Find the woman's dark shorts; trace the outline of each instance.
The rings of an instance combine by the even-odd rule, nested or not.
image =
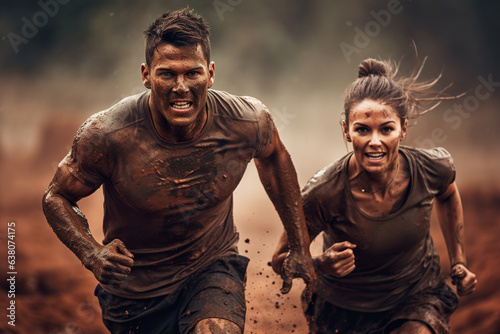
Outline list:
[[[243,332],[245,321],[246,306],[244,292],[246,278],[245,274],[249,259],[239,255],[229,255],[220,258],[199,272],[192,275],[177,291],[168,295],[144,299],[129,299],[113,295],[103,290],[99,284],[96,288],[95,294],[99,300],[102,311],[104,324],[111,333],[142,333],[146,334],[167,333],[189,333],[199,321],[209,318],[222,318],[233,322],[239,326]]]
[[[458,305],[458,299],[456,293],[445,283],[442,287],[425,289],[416,294],[409,297],[395,309],[383,312],[360,312],[348,310],[335,306],[314,293],[310,303],[305,302],[303,293],[303,305],[311,333],[318,333],[327,334],[331,333],[340,334],[344,333],[355,334],[383,334],[388,333],[409,321],[416,321],[426,325],[434,334],[444,334],[449,333],[450,327],[449,323],[451,314],[455,311]]]

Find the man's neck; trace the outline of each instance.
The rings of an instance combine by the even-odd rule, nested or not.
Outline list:
[[[186,126],[173,126],[162,116],[160,112],[153,112],[152,110],[153,106],[150,105],[150,111],[155,129],[158,135],[164,140],[168,142],[176,143],[180,143],[190,141],[196,138],[200,134],[204,127],[206,123],[208,118],[207,107],[205,107],[203,112],[199,116],[193,123]]]

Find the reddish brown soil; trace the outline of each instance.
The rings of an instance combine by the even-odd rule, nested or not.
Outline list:
[[[60,243],[47,224],[41,210],[41,197],[54,171],[56,163],[63,157],[77,125],[61,121],[43,132],[40,149],[35,156],[21,157],[17,154],[0,154],[0,221],[3,225],[0,230],[0,237],[2,254],[0,292],[1,310],[0,333],[51,333],[107,333],[101,322],[100,310],[93,292],[96,282],[92,275],[79,262],[76,257]],[[247,188],[252,183],[256,183],[255,175],[251,175],[252,180],[241,185],[236,191],[235,216],[241,235],[240,252],[251,258],[246,295],[248,307],[246,333],[306,333],[307,331],[298,296],[304,284],[297,281],[290,295],[282,296],[279,291],[281,281],[267,265],[281,229],[277,216],[262,189],[257,190],[257,196]],[[500,188],[493,185],[461,188],[466,220],[466,244],[470,267],[478,276],[479,283],[476,292],[472,296],[461,298],[459,310],[452,317],[452,333],[500,333],[500,292],[498,281],[500,274],[500,245],[497,240],[500,233]],[[7,271],[5,258],[7,225],[10,221],[16,222],[16,327],[7,325],[6,314],[8,286],[5,275]],[[81,203],[81,208],[91,223],[92,230],[97,239],[101,240],[100,223],[102,212],[102,195],[97,193]],[[445,270],[449,267],[445,247],[437,225],[433,223],[433,233]]]

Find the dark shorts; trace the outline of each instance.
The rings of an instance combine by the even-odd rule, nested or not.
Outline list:
[[[416,321],[426,325],[434,334],[442,334],[449,333],[450,327],[449,323],[451,314],[455,311],[458,305],[458,299],[456,293],[445,283],[442,287],[425,289],[414,295],[409,297],[395,309],[383,312],[359,312],[345,309],[335,306],[314,293],[310,303],[305,303],[303,293],[303,302],[306,316],[311,333],[318,333],[327,334],[331,333],[340,334],[344,333],[355,334],[383,334],[388,333],[409,321]]]
[[[144,299],[132,299],[116,296],[103,290],[99,284],[96,288],[95,294],[99,300],[102,311],[104,324],[111,333],[141,333],[145,334],[176,333],[189,333],[199,321],[209,318],[222,318],[233,322],[239,326],[243,332],[245,321],[246,306],[244,292],[246,278],[245,274],[249,259],[239,255],[229,255],[218,259],[207,267],[194,274],[175,292],[168,295]]]

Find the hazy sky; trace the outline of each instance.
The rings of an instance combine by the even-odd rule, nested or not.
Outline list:
[[[437,2],[397,1],[261,1],[239,0],[189,1],[96,1],[43,0],[37,1],[0,1],[0,67],[0,140],[4,151],[30,154],[39,149],[40,126],[55,119],[73,117],[78,124],[93,113],[106,108],[126,96],[142,91],[139,68],[144,57],[142,32],[151,21],[165,11],[181,8],[187,4],[210,22],[212,30],[212,59],[216,64],[216,82],[214,88],[241,95],[252,95],[262,100],[270,109],[283,139],[293,156],[298,156],[297,166],[308,174],[346,153],[339,126],[343,91],[356,77],[357,66],[363,59],[371,57],[401,61],[401,74],[407,74],[428,56],[422,78],[430,79],[442,73],[442,86],[453,83],[450,93],[468,92],[465,97],[455,102],[445,103],[411,128],[407,144],[422,146],[445,146],[463,164],[469,166],[471,158],[487,170],[493,168],[493,159],[486,160],[499,142],[500,119],[498,107],[500,84],[500,71],[497,63],[499,26],[494,16],[500,8],[497,2],[483,3],[445,0]],[[412,43],[418,47],[418,58]]]

